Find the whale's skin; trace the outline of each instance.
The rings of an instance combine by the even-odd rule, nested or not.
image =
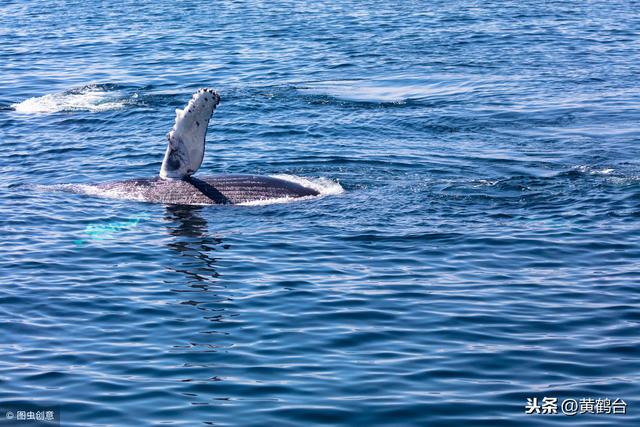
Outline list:
[[[285,198],[296,198],[319,195],[318,191],[287,180],[267,176],[244,174],[225,174],[199,177],[189,177],[185,179],[163,179],[159,177],[147,179],[135,179],[99,184],[95,186],[102,190],[132,195],[139,200],[156,203],[186,205],[235,204]]]

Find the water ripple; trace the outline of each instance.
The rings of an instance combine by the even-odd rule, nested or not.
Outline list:
[[[222,2],[213,8],[190,2],[126,2],[109,3],[10,1],[0,4],[0,132],[5,150],[0,161],[0,406],[35,404],[60,406],[64,426],[107,425],[314,425],[439,426],[638,425],[638,315],[640,184],[638,57],[636,5],[631,2],[388,2]],[[214,86],[223,97],[207,135],[207,151],[200,173],[250,173],[310,179],[328,196],[298,203],[245,206],[169,206],[51,191],[68,184],[90,187],[96,183],[157,175],[175,112],[195,89]],[[629,404],[628,415],[524,415],[527,398],[622,398]]]

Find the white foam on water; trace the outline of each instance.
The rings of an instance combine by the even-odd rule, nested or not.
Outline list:
[[[479,87],[483,82],[452,76],[426,78],[413,76],[399,76],[395,78],[376,79],[362,80],[346,80],[315,82],[306,83],[304,87],[296,88],[299,92],[312,95],[323,95],[348,101],[382,103],[392,103],[401,104],[409,100],[419,100],[434,97],[450,96],[467,93]]]
[[[599,168],[592,166],[585,165],[581,165],[574,168],[574,169],[582,173],[593,175],[610,175],[615,170],[612,168]]]
[[[97,86],[87,86],[80,89],[59,93],[48,94],[43,96],[29,98],[21,102],[12,105],[16,112],[26,114],[46,114],[67,111],[80,111],[99,112],[123,108],[125,104],[125,100],[123,94],[118,91],[109,91]]]
[[[297,201],[308,200],[329,195],[337,195],[344,192],[344,188],[336,181],[322,177],[314,179],[285,174],[269,175],[274,178],[280,179],[298,184],[304,187],[314,189],[320,194],[316,196],[298,197],[287,197],[259,200],[241,203],[238,205],[247,206],[262,206],[276,204],[287,203]]]
[[[145,201],[145,200],[142,194],[133,191],[129,188],[122,187],[104,188],[89,184],[54,184],[52,185],[35,185],[31,186],[34,190],[45,191],[59,191],[77,194],[93,196],[102,198],[119,199],[139,201]]]

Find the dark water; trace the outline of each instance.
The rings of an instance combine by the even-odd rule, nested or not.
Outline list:
[[[143,2],[3,1],[0,7],[0,233],[0,403],[19,405],[27,402],[59,405],[64,426],[205,425],[230,426],[639,425],[640,382],[640,124],[640,5],[635,1],[605,2],[370,2],[338,1],[320,5],[297,2]],[[152,176],[158,173],[174,114],[201,85],[217,88],[223,98],[207,135],[207,151],[201,173],[288,174],[344,188],[344,193],[295,203],[254,206],[175,207],[49,191],[46,186]],[[528,397],[625,399],[628,415],[524,415]]]

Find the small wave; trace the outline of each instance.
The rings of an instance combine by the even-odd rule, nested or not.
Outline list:
[[[298,184],[302,186],[316,190],[320,196],[298,197],[299,198],[287,197],[277,198],[271,199],[257,200],[249,202],[240,203],[239,205],[246,206],[262,206],[274,204],[289,203],[289,202],[313,199],[319,197],[330,195],[337,195],[344,192],[344,188],[336,181],[322,177],[314,179],[285,174],[277,174],[269,176]]]
[[[326,96],[347,101],[357,102],[402,104],[411,101],[421,100],[436,97],[460,95],[476,90],[484,83],[466,78],[451,76],[445,76],[429,78],[409,76],[401,76],[394,78],[359,80],[347,80],[316,82],[312,82],[296,89],[303,94]]]
[[[30,98],[18,103],[10,105],[16,112],[27,114],[44,114],[68,111],[80,111],[99,112],[123,108],[126,103],[126,99],[125,94],[121,91],[113,88],[113,85],[88,85],[83,87],[59,93],[48,94],[43,96]]]

